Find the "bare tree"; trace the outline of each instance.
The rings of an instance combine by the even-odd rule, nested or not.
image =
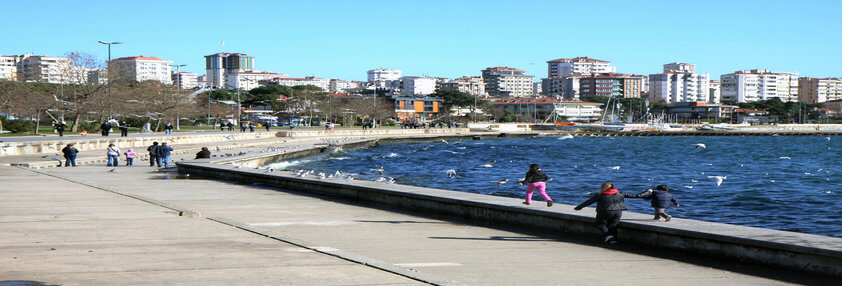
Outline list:
[[[63,71],[63,81],[66,85],[62,86],[63,92],[63,98],[58,99],[64,101],[71,102],[70,108],[73,114],[73,122],[71,125],[71,131],[76,132],[82,117],[90,111],[98,112],[102,120],[106,107],[111,101],[105,92],[108,85],[107,78],[108,74],[102,70],[104,66],[103,62],[99,61],[92,55],[83,52],[73,51],[65,55],[71,59],[71,65],[66,67]],[[91,79],[87,74],[92,71],[95,76]],[[101,77],[107,77],[103,80]]]

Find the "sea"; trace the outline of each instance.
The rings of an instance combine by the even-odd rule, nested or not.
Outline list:
[[[469,139],[387,143],[364,149],[338,150],[326,155],[272,163],[264,167],[293,171],[307,171],[356,180],[370,180],[522,199],[526,188],[516,183],[523,178],[530,164],[539,164],[548,175],[547,191],[556,203],[578,205],[595,193],[603,182],[612,181],[620,191],[635,193],[663,184],[670,187],[681,207],[670,207],[666,212],[675,217],[838,237],[842,235],[842,136],[827,136],[641,137],[571,136],[560,137],[504,138],[475,140]],[[626,199],[631,212],[651,213],[649,202],[641,199]],[[534,198],[540,204],[542,200],[536,191]]]

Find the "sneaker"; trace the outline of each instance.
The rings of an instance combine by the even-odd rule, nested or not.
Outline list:
[[[551,207],[553,205],[553,201],[552,200],[548,200],[550,201],[547,201],[547,207]]]
[[[609,243],[614,240],[615,237],[613,235],[609,235],[605,237],[604,241]]]
[[[527,202],[523,202],[524,205],[529,205],[531,204]]]
[[[667,222],[671,220],[671,216],[667,216],[665,219],[666,222],[667,220]]]
[[[612,244],[613,245],[618,243],[619,242],[615,239],[610,239],[612,240],[608,241],[608,244]]]

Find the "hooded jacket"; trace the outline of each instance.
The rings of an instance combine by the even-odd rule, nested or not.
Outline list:
[[[620,211],[627,210],[628,206],[624,203],[624,198],[641,198],[649,194],[649,190],[638,194],[635,194],[620,192],[616,189],[610,189],[603,192],[598,193],[594,195],[586,201],[573,208],[579,210],[596,202],[597,204],[597,213],[603,213],[609,211]]]

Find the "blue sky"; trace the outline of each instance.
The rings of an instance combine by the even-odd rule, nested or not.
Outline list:
[[[59,56],[71,51],[83,51],[105,59],[107,49],[96,41],[120,41],[126,43],[112,47],[112,58],[135,55],[153,56],[187,65],[183,70],[204,74],[204,56],[218,52],[241,52],[255,56],[256,69],[285,73],[295,77],[312,76],[365,81],[366,70],[374,68],[398,68],[406,75],[452,77],[479,75],[485,67],[508,66],[526,70],[538,79],[546,76],[546,60],[582,56],[611,61],[621,73],[648,74],[660,72],[663,64],[677,61],[696,64],[698,72],[710,73],[712,78],[741,69],[763,68],[814,77],[842,77],[842,22],[837,14],[842,10],[842,1],[605,1],[239,1],[32,1],[0,0],[4,11],[0,54],[44,54]]]

